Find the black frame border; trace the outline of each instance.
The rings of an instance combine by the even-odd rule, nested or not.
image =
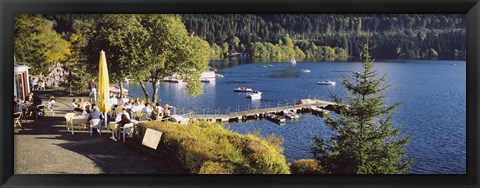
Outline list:
[[[480,133],[478,128],[479,90],[480,37],[480,5],[479,0],[331,0],[192,0],[64,0],[4,0],[0,3],[1,23],[0,57],[2,61],[0,65],[0,99],[0,119],[2,123],[0,127],[0,186],[5,187],[24,187],[37,186],[50,187],[57,186],[64,187],[75,186],[116,187],[120,186],[137,187],[157,186],[178,187],[242,186],[259,187],[266,187],[273,186],[277,187],[360,186],[400,186],[405,187],[420,186],[479,187],[479,149]],[[366,176],[336,175],[319,176],[311,175],[160,175],[14,175],[13,131],[11,115],[12,111],[11,94],[13,90],[13,28],[13,16],[21,13],[74,13],[83,14],[106,13],[257,13],[338,13],[394,13],[409,14],[413,13],[432,14],[465,14],[467,21],[467,124],[467,175],[370,175]]]

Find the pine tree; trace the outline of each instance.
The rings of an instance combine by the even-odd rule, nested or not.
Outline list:
[[[377,73],[373,70],[374,64],[369,53],[368,37],[367,43],[363,45],[363,50],[362,55],[365,60],[363,64],[363,72],[355,72],[352,78],[343,75],[342,84],[348,89],[347,102],[335,95],[331,95],[339,105],[340,113],[338,117],[334,118],[328,115],[325,116],[325,123],[336,133],[328,140],[317,138],[313,138],[311,148],[315,158],[326,172],[324,173],[341,174],[398,174],[405,173],[410,167],[412,163],[412,159],[405,159],[406,154],[404,150],[411,136],[400,136],[401,132],[401,128],[393,128],[392,113],[400,104],[396,103],[390,106],[382,102],[384,98],[384,94],[389,86],[384,85],[386,75],[379,77]]]

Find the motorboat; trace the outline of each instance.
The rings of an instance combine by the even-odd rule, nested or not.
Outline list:
[[[306,73],[310,73],[312,71],[308,69],[303,69],[302,71]]]
[[[120,95],[120,87],[115,85],[114,86],[110,86],[109,88],[109,92],[113,93],[117,95]],[[128,90],[124,88],[123,89],[123,94],[128,95]]]
[[[253,92],[253,89],[244,87],[239,87],[233,90],[236,92]]]
[[[266,113],[266,118],[271,121],[276,123],[281,124],[286,122],[286,119],[285,118],[275,114],[271,113],[267,114]]]
[[[179,79],[172,77],[164,77],[166,78],[162,79],[163,82],[178,83],[182,83],[183,81]]]
[[[254,91],[250,93],[248,93],[246,97],[252,99],[252,100],[261,99],[261,96],[262,92],[258,91],[254,90],[256,91]]]
[[[325,80],[327,81],[318,82],[319,85],[328,85],[335,86],[336,84],[337,83],[329,80]]]
[[[296,62],[295,58],[292,58],[290,61],[291,64],[296,64]]]
[[[311,110],[312,114],[317,115],[323,116],[329,113],[329,111],[316,106],[312,106],[314,107],[311,107]]]
[[[300,116],[296,113],[290,110],[284,110],[283,112],[284,116],[288,119],[298,119]]]

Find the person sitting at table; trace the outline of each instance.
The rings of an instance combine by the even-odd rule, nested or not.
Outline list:
[[[148,103],[147,102],[145,106],[142,110],[142,113],[146,119],[152,118],[150,116],[150,114],[151,114],[153,110],[150,104]]]
[[[75,111],[76,107],[77,109],[79,105],[78,106],[78,102],[77,98],[74,98],[72,102],[71,107],[72,111]]]
[[[115,95],[114,93],[110,93],[110,97],[107,102],[109,104],[110,108],[113,108],[114,105],[118,104],[118,100]]]
[[[99,112],[99,110],[97,106],[96,105],[93,109],[93,110],[89,115],[88,113],[87,121],[89,122],[93,119],[100,119],[102,121],[104,120],[104,116],[103,113]],[[99,130],[95,128],[97,133],[99,133]]]
[[[114,134],[110,138],[116,141],[117,141],[117,138],[116,140],[115,135],[120,135],[120,128],[129,123],[132,123],[132,121],[130,121],[130,119],[127,114],[129,113],[122,113],[120,117],[120,118],[119,122],[118,120],[116,126],[112,127],[113,128],[112,131]]]
[[[79,98],[80,107],[81,105],[84,109],[87,105],[91,105],[90,104],[89,102],[84,100],[83,98]]]
[[[55,102],[55,97],[52,95],[50,95],[49,100],[47,104],[46,108],[51,109],[56,101]]]
[[[151,111],[151,115],[150,119],[155,120],[160,120],[163,115],[163,109],[160,104],[161,103],[156,103],[154,108],[153,109],[152,113]]]
[[[34,117],[35,118],[38,114],[40,111],[37,107],[37,106],[42,104],[42,100],[38,96],[34,96],[33,98],[33,102],[29,107],[27,111],[28,113],[29,111],[31,116],[32,114]]]
[[[93,111],[90,109],[92,109],[90,105],[88,105],[85,107],[85,111],[83,111],[87,114],[89,114]]]
[[[124,107],[128,109],[131,109],[133,104],[134,104],[134,100],[132,99],[130,99],[129,102],[125,103]]]
[[[122,115],[126,115],[128,119],[132,119],[130,117],[130,115],[125,108],[122,108],[122,111],[118,113],[117,113],[116,117],[115,122],[119,122],[121,119]]]
[[[33,93],[29,93],[25,101],[25,103],[33,103],[34,99],[34,97]]]
[[[164,117],[169,117],[170,115],[170,106],[167,104],[165,104],[163,109],[164,111]]]
[[[121,100],[120,98],[120,102],[124,105],[130,101],[126,95],[127,94],[123,94]]]
[[[137,117],[135,115],[135,113],[142,110],[142,107],[138,99],[134,102],[136,103],[132,106],[131,110],[133,117]]]

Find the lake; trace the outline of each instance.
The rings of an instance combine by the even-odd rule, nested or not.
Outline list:
[[[408,173],[421,174],[466,174],[466,61],[406,60],[384,60],[376,61],[374,69],[381,75],[386,74],[386,83],[391,85],[386,94],[385,103],[402,102],[401,106],[394,112],[394,121],[396,126],[403,127],[403,133],[412,135],[406,150],[408,156],[414,158],[414,164]],[[343,75],[352,76],[352,71],[362,71],[361,62],[299,62],[295,65],[285,62],[273,62],[231,61],[229,62],[212,62],[211,66],[217,68],[217,73],[222,74],[225,78],[217,78],[215,82],[205,84],[203,88],[203,94],[196,96],[188,96],[184,84],[170,83],[161,83],[159,94],[162,104],[167,103],[176,107],[176,113],[194,112],[199,113],[223,113],[249,109],[291,104],[298,99],[307,98],[318,98],[330,101],[329,92],[345,97],[346,90],[341,84],[339,78]],[[310,140],[314,137],[328,137],[331,133],[330,129],[325,125],[322,118],[308,114],[302,114],[299,120],[287,121],[285,125],[279,125],[266,120],[229,124],[224,127],[239,133],[247,133],[258,132],[264,136],[273,134],[284,138],[284,153],[288,163],[299,159],[312,157],[310,150]],[[243,86],[262,91],[262,100],[254,101],[246,98],[244,93],[233,92],[234,88]],[[127,86],[130,91],[130,96],[137,97],[145,97],[139,85],[135,83],[131,83]],[[316,83],[325,80],[332,80],[337,82],[336,86],[323,86]],[[303,72],[302,69],[310,69],[310,73]],[[273,67],[263,68],[267,64],[273,65]]]

